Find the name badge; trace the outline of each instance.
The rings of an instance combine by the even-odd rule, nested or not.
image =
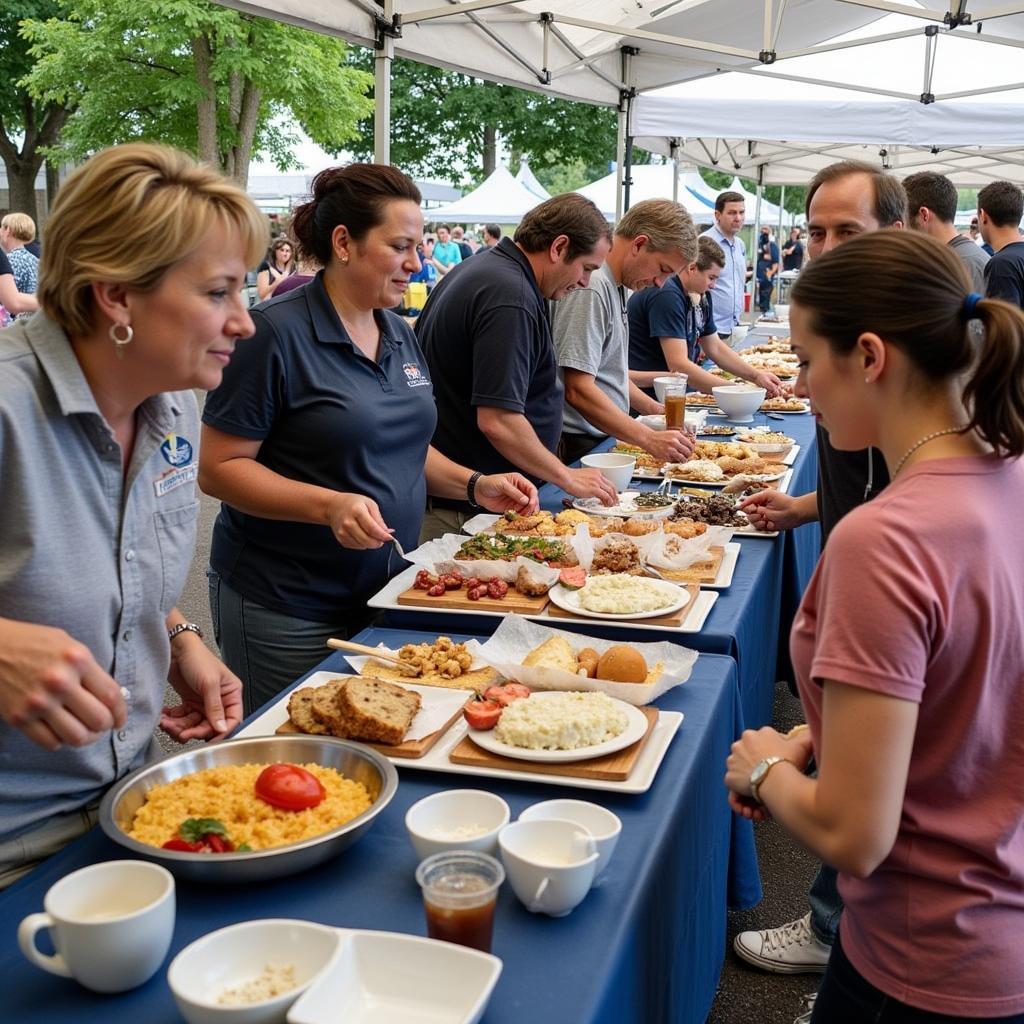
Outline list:
[[[188,483],[195,482],[197,478],[198,468],[196,464],[191,464],[178,469],[169,470],[154,481],[154,487],[157,498],[161,497],[173,490]]]

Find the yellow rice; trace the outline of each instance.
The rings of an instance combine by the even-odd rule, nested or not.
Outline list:
[[[187,818],[216,818],[224,824],[229,838],[236,846],[246,843],[255,851],[297,842],[320,835],[353,819],[371,806],[372,801],[364,785],[346,778],[333,768],[310,763],[301,766],[317,777],[326,790],[326,795],[317,807],[294,811],[274,807],[256,796],[253,788],[258,776],[268,766],[264,764],[233,765],[207,769],[154,788],[148,793],[146,802],[136,814],[128,834],[134,839],[158,847],[177,835],[181,825]]]

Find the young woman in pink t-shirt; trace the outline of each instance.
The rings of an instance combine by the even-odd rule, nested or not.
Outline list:
[[[971,294],[962,264],[948,248],[917,232],[881,231],[853,239],[808,266],[792,291],[792,343],[802,363],[798,386],[838,449],[881,448],[894,481],[880,496],[847,515],[834,530],[794,623],[790,649],[810,729],[791,738],[768,728],[744,733],[728,758],[726,780],[734,809],[751,818],[773,815],[819,858],[838,868],[846,910],[811,1020],[818,1023],[976,1020],[1024,1022],[1024,576],[1024,328],[1024,314],[1013,305]],[[812,753],[819,769],[817,779],[803,774]]]

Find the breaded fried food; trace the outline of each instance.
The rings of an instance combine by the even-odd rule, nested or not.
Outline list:
[[[666,533],[674,534],[684,539],[691,539],[705,533],[707,529],[707,525],[701,522],[697,522],[692,519],[687,518],[683,518],[678,520],[665,522],[664,527]]]
[[[560,525],[568,525],[574,527],[580,524],[589,524],[592,518],[585,513],[577,509],[565,509],[555,515],[553,520]]]
[[[626,536],[635,537],[644,536],[658,531],[661,528],[659,522],[654,520],[630,519],[625,522],[622,526],[620,532]]]

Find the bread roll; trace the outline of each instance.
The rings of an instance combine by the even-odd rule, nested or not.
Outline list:
[[[579,669],[585,670],[586,674],[589,678],[596,678],[597,674],[597,668],[599,661],[599,656],[595,650],[591,648],[583,648],[577,654],[577,658]]]
[[[600,657],[597,668],[597,678],[602,680],[631,683],[643,683],[647,680],[648,667],[642,655],[633,648],[625,645],[617,645],[610,648]]]

